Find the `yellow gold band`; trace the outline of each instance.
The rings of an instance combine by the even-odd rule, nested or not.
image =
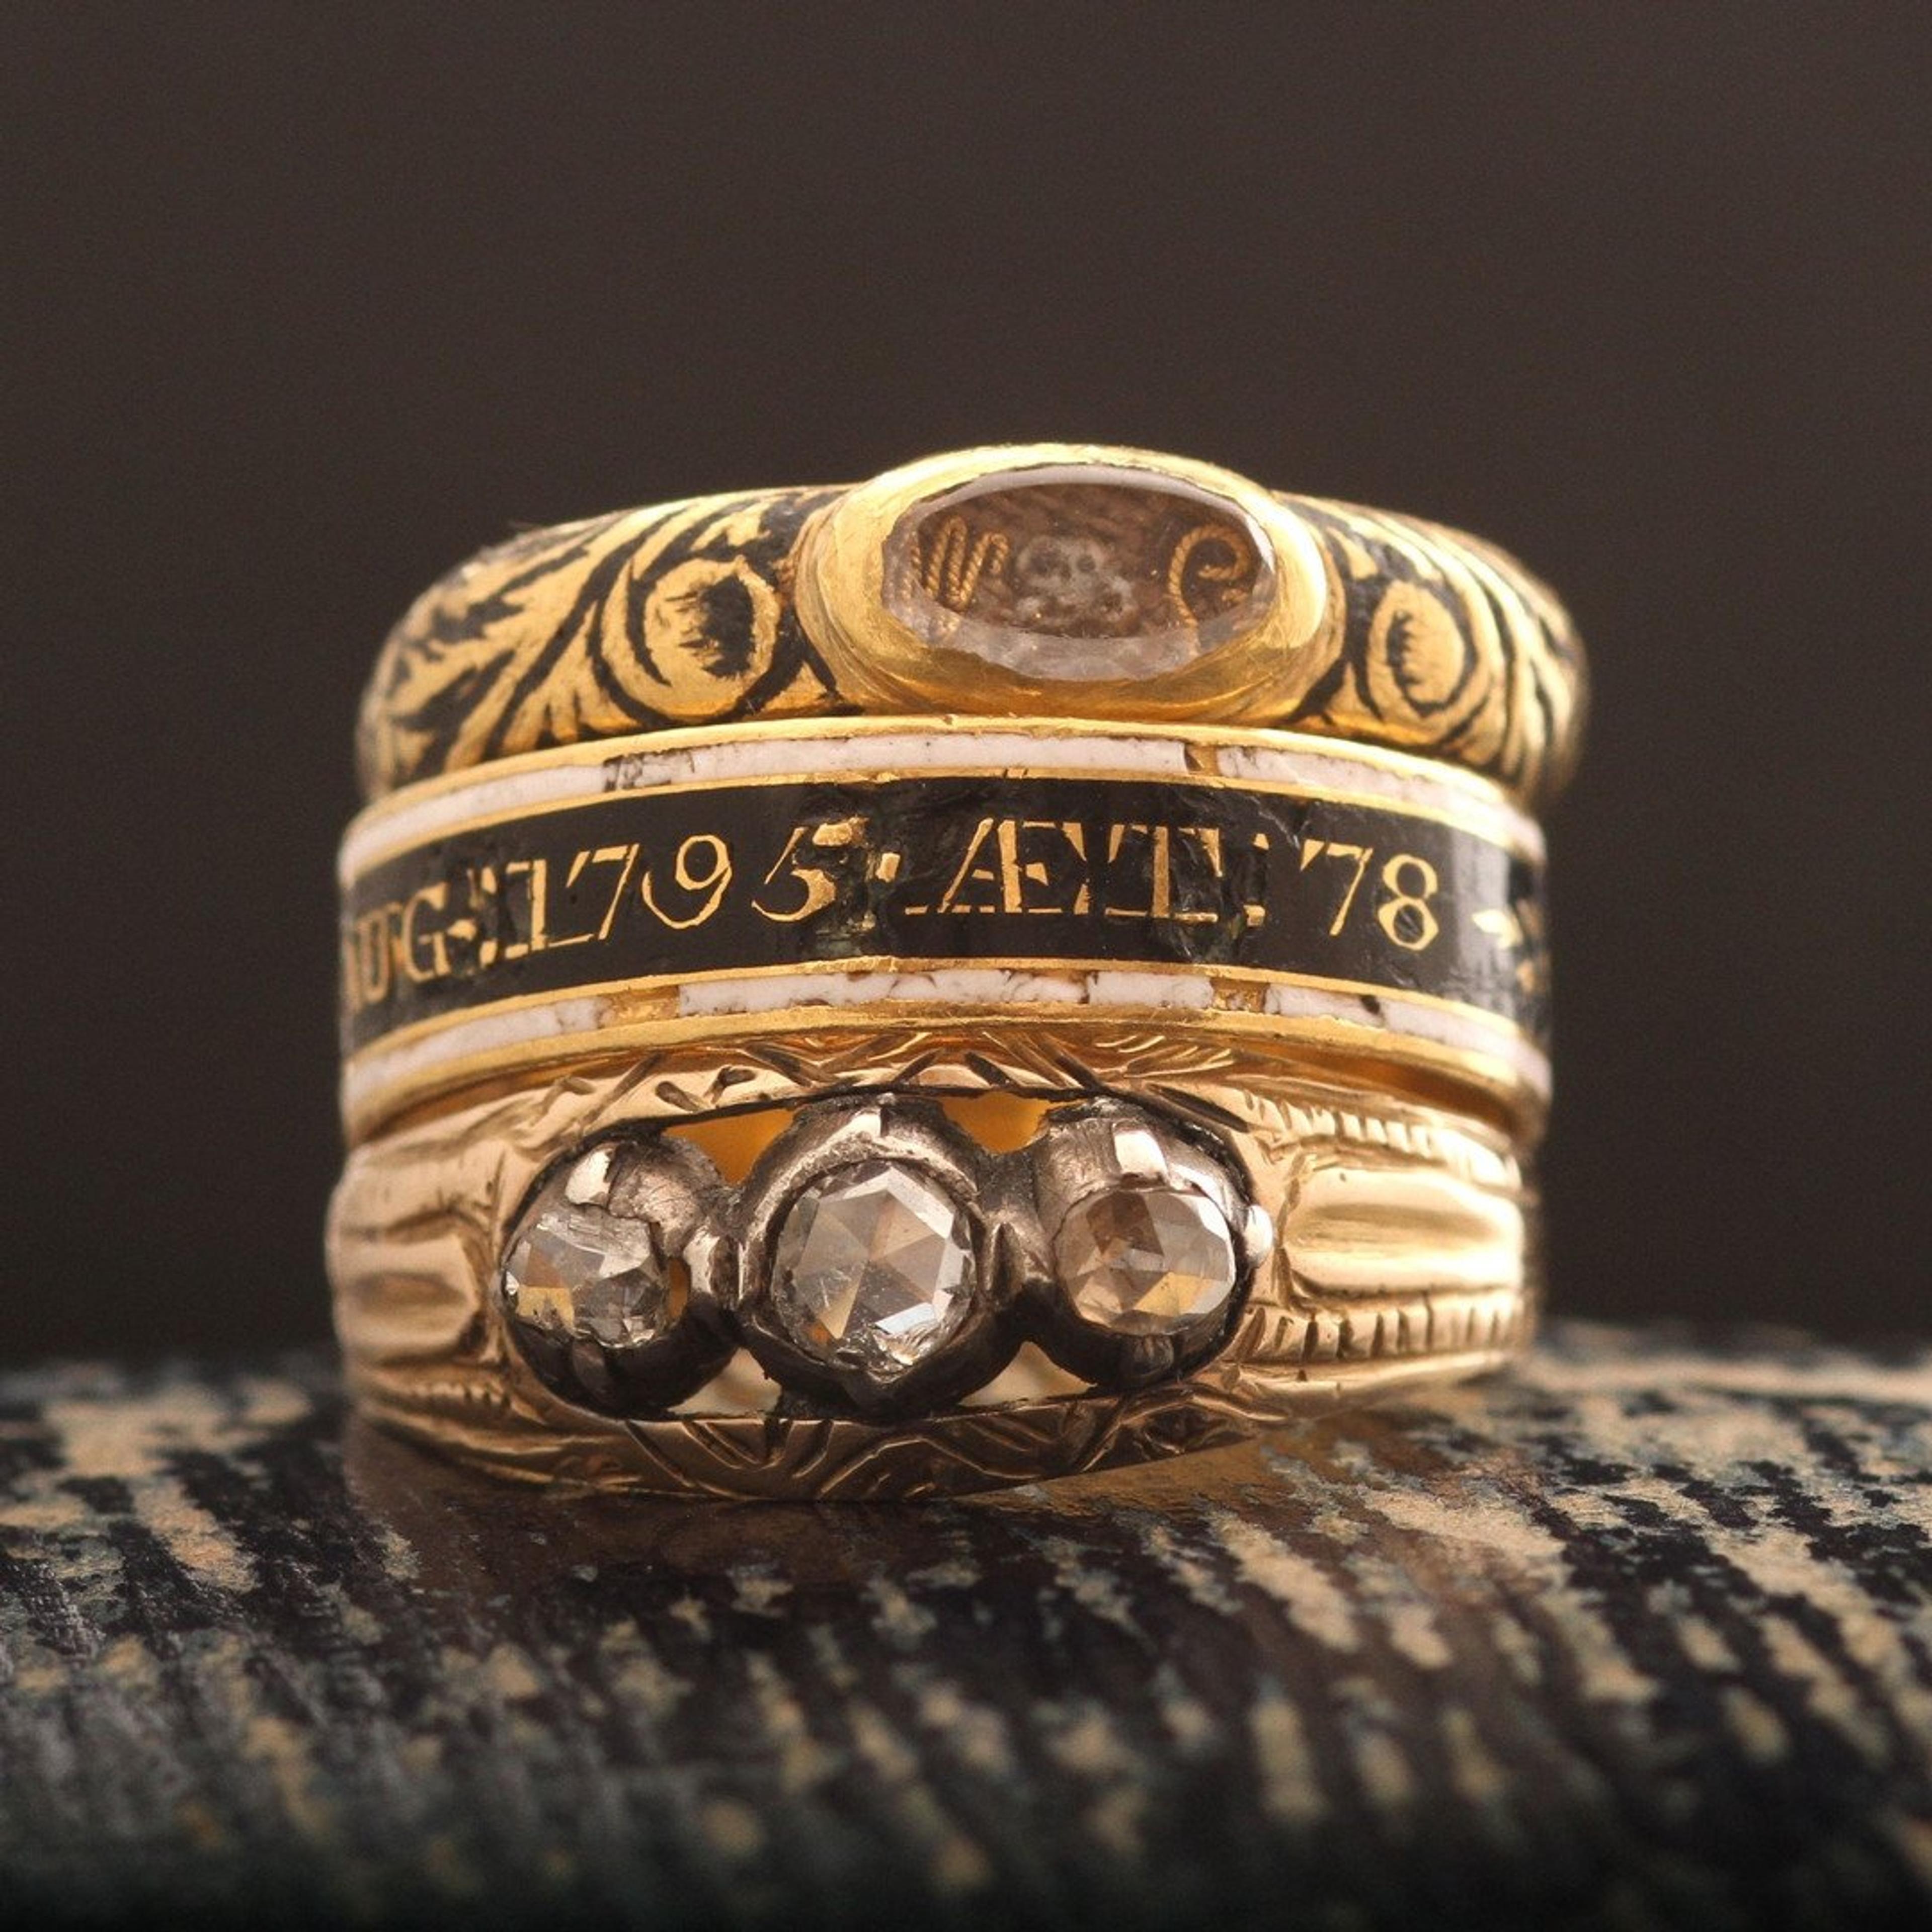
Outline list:
[[[385,644],[362,709],[358,745],[370,797],[432,776],[557,745],[685,727],[860,713],[1032,715],[1268,726],[1407,750],[1484,774],[1522,800],[1547,801],[1568,772],[1580,730],[1587,679],[1581,648],[1561,606],[1534,578],[1491,546],[1423,520],[1268,491],[1210,465],[1104,446],[1042,445],[938,457],[858,486],[752,491],[654,507],[522,536],[472,559],[418,598]]]
[[[393,1130],[352,1153],[331,1212],[330,1243],[338,1324],[359,1398],[392,1426],[508,1474],[626,1492],[860,1498],[954,1492],[1200,1448],[1262,1425],[1494,1367],[1528,1339],[1537,1301],[1537,1202],[1508,1136],[1472,1117],[1315,1078],[1225,1043],[1216,1051],[1156,1031],[1074,1025],[1049,1041],[1028,1030],[960,1034],[898,1027],[864,1033],[637,1053],[621,1068],[494,1094]],[[739,1184],[797,1116],[829,1096],[929,1096],[953,1109],[963,1135],[1012,1154],[1038,1143],[1060,1108],[1106,1097],[1213,1124],[1238,1161],[1270,1231],[1237,1322],[1216,1354],[1186,1376],[1124,1388],[1094,1386],[1028,1344],[988,1382],[932,1415],[880,1420],[838,1408],[801,1413],[741,1348],[686,1401],[656,1413],[606,1414],[548,1385],[516,1341],[498,1291],[498,1270],[524,1201],[562,1150],[596,1147],[612,1131],[682,1130]]]
[[[420,599],[386,644],[361,721],[367,806],[340,854],[343,1108],[352,1147],[329,1220],[337,1321],[359,1400],[389,1424],[500,1472],[623,1492],[866,1497],[941,1494],[1180,1451],[1277,1420],[1493,1366],[1526,1342],[1540,1292],[1532,1153],[1550,1094],[1543,836],[1525,807],[1554,794],[1574,755],[1586,673],[1568,620],[1535,580],[1478,542],[1409,519],[1270,493],[1210,465],[1102,446],[1044,445],[937,458],[855,487],[715,497],[532,534],[481,556]]]

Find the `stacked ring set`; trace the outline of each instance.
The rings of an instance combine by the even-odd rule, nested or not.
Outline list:
[[[1417,520],[1270,492],[1208,465],[1121,448],[1042,445],[938,457],[859,484],[712,496],[526,534],[477,557],[418,599],[384,646],[360,724],[367,806],[342,846],[343,1104],[352,1146],[328,1227],[337,1320],[358,1401],[380,1421],[500,1472],[637,1493],[882,1498],[951,1493],[1172,1454],[1502,1362],[1527,1340],[1540,1290],[1533,1155],[1550,1096],[1542,808],[1575,755],[1586,687],[1580,648],[1550,593],[1491,546]]]

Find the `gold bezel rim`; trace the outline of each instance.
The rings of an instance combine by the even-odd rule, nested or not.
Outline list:
[[[815,514],[802,531],[795,555],[794,596],[800,622],[827,661],[838,686],[880,705],[925,704],[943,711],[967,698],[978,716],[1119,716],[1173,722],[1210,717],[1229,724],[1292,707],[1325,658],[1314,646],[1338,629],[1341,615],[1326,560],[1308,529],[1276,496],[1238,473],[1200,460],[1108,444],[1042,442],[979,447],[923,458],[870,478]],[[902,519],[920,506],[974,484],[1048,468],[1120,471],[1192,488],[1231,506],[1269,545],[1274,574],[1268,608],[1249,629],[1180,669],[1130,680],[1038,680],[922,638],[891,610],[885,592],[885,550]]]

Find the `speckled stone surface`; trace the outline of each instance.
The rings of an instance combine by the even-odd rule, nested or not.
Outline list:
[[[1149,1470],[940,1505],[812,1507],[595,1504],[484,1483],[346,1422],[330,1366],[320,1357],[247,1372],[81,1368],[0,1377],[0,1922],[115,1924],[171,1909],[204,1924],[1214,1926],[1861,1927],[1932,1922],[1932,1356],[1829,1351],[1789,1336],[1702,1339],[1561,1325],[1522,1371],[1480,1388]]]

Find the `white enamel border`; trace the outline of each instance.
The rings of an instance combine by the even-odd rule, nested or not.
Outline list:
[[[1372,799],[1445,818],[1540,862],[1544,847],[1538,824],[1486,784],[1424,760],[1283,734],[1244,734],[1238,743],[1219,734],[1054,722],[1052,731],[950,719],[943,731],[907,728],[892,721],[867,721],[839,731],[769,735],[771,727],[746,727],[742,735],[712,734],[700,742],[668,745],[645,736],[506,761],[458,780],[436,780],[399,791],[357,817],[343,840],[338,870],[344,889],[381,860],[475,821],[548,809],[608,795],[762,778],[875,779],[907,772],[1065,771],[1209,782],[1216,780]]]
[[[1213,982],[1196,974],[1102,971],[1056,974],[961,968],[926,973],[817,973],[707,980],[681,989],[679,1017],[699,1018],[792,1012],[808,1026],[812,1010],[898,1004],[980,1009],[1048,1004],[1071,1009],[1163,1008],[1204,1014],[1214,1011]],[[454,1022],[388,1047],[375,1042],[344,1066],[340,1097],[346,1116],[356,1120],[390,1088],[412,1083],[440,1066],[499,1054],[552,1039],[585,1046],[622,1019],[616,1003],[601,995],[563,996],[556,1000]],[[1503,1024],[1396,997],[1278,984],[1267,988],[1262,1011],[1274,1016],[1338,1021],[1396,1040],[1408,1037],[1502,1060],[1539,1100],[1547,1100],[1551,1083],[1550,1060],[1525,1036]]]

